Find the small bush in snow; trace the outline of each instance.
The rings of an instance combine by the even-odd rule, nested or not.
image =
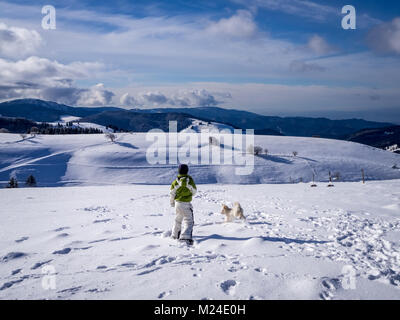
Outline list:
[[[36,185],[36,180],[33,175],[31,175],[27,178],[26,182],[26,186],[31,187],[35,187]]]
[[[263,149],[263,148],[259,146],[255,146],[254,149],[254,155],[260,155],[262,153]]]
[[[298,154],[298,152],[297,151],[293,151],[292,153],[295,158]]]
[[[23,139],[24,141],[27,136],[27,134],[23,133],[21,135],[20,133],[20,137],[22,138],[22,141]]]
[[[7,188],[18,188],[18,182],[16,178],[12,177],[12,179],[11,177],[7,186]]]
[[[114,142],[116,138],[116,135],[112,133],[106,133],[105,135],[106,139],[111,140],[109,141]]]
[[[249,153],[254,155],[258,155],[262,153],[263,149],[262,147],[258,146],[253,146],[252,144],[248,146],[247,151]]]
[[[34,135],[38,133],[39,133],[39,128],[35,127],[33,127],[30,129],[30,133]]]
[[[269,152],[267,148],[264,149],[264,154],[268,155],[268,151]]]
[[[8,130],[4,128],[0,128],[0,133],[9,133],[9,130]]]

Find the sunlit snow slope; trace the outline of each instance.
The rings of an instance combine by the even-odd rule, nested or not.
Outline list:
[[[146,141],[146,133],[120,133],[114,143],[107,140],[104,135],[39,135],[22,139],[18,134],[0,134],[0,182],[5,183],[14,175],[22,184],[31,173],[35,176],[39,186],[88,185],[143,184],[169,184],[175,175],[177,165],[171,162],[165,149],[159,152],[167,155],[165,164],[149,164],[145,154],[153,141]],[[219,183],[242,184],[306,182],[311,181],[314,175],[316,181],[327,181],[329,171],[334,175],[339,172],[340,181],[361,181],[361,169],[363,169],[367,180],[383,180],[400,178],[400,155],[363,145],[344,141],[324,139],[270,136],[255,136],[255,145],[268,149],[268,153],[255,157],[251,175],[235,175],[235,158],[232,164],[220,165],[199,163],[191,165],[190,173],[198,183]],[[228,142],[211,148],[221,154],[232,147]],[[196,146],[199,157],[205,148],[209,148],[208,140],[200,141]],[[241,153],[236,146],[232,154],[237,155]],[[185,153],[180,142],[178,149],[181,153]],[[293,156],[293,151],[299,152],[297,156]],[[201,134],[193,134],[196,139]],[[192,158],[198,156],[193,154]]]

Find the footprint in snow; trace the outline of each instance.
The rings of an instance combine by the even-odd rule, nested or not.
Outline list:
[[[158,299],[161,299],[171,294],[171,291],[165,292],[166,291],[162,292],[158,295]]]
[[[323,290],[320,295],[320,298],[324,300],[330,300],[334,297],[334,293],[335,291],[340,289],[342,286],[340,279],[336,278],[323,278],[321,285],[323,289]]]
[[[20,243],[29,239],[29,237],[22,237],[19,239],[15,240],[16,243]]]
[[[5,283],[0,287],[0,291],[11,288],[13,285],[21,282],[28,278],[30,276],[24,276],[19,279],[11,281]]]
[[[234,280],[226,280],[220,284],[220,288],[221,288],[223,292],[229,295],[233,295],[235,290],[236,285],[237,287],[237,282]]]
[[[113,219],[103,219],[99,220],[94,220],[93,222],[94,224],[99,223],[105,223],[110,221]]]
[[[11,275],[15,275],[21,272],[23,270],[21,269],[15,269],[17,270],[13,270],[11,274]]]
[[[24,257],[28,255],[26,253],[18,252],[10,252],[1,258],[1,262],[9,262],[9,261]]]
[[[70,227],[66,226],[68,227],[61,227],[54,230],[55,232],[59,232],[67,229],[70,229]]]
[[[69,234],[67,233],[63,233],[59,234],[55,237],[60,238],[64,238],[69,236]]]
[[[98,270],[107,269],[107,266],[103,265],[101,265],[97,267]]]
[[[65,248],[65,249],[54,251],[53,254],[60,254],[64,255],[70,253],[71,249],[72,248]]]
[[[51,262],[53,260],[46,260],[48,261],[40,262],[36,263],[32,268],[31,266],[31,270],[35,270],[46,264]]]
[[[78,292],[82,289],[82,286],[77,286],[79,287],[74,287],[62,290],[57,292],[58,293],[64,294],[66,293],[72,295],[76,294]]]

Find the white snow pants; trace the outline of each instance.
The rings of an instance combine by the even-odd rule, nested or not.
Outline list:
[[[175,201],[176,216],[174,226],[172,232],[172,237],[182,239],[192,239],[192,232],[194,223],[193,208],[191,202],[181,202]]]

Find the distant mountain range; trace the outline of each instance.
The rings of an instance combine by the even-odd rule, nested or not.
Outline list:
[[[277,132],[282,135],[293,136],[303,136],[307,137],[314,136],[319,136],[325,138],[345,139],[350,135],[363,129],[372,128],[380,128],[394,125],[390,123],[373,122],[360,119],[336,120],[332,120],[325,118],[293,117],[283,117],[265,116],[250,112],[238,110],[226,109],[215,107],[198,107],[196,108],[168,108],[146,109],[132,109],[136,112],[157,113],[162,113],[174,111],[192,115],[194,117],[200,117],[207,118],[216,122],[227,123],[237,128],[248,129],[255,129],[256,133],[262,134],[268,130]]]
[[[99,125],[116,127],[123,130],[139,132],[145,132],[151,129],[158,128],[168,131],[168,121],[173,120],[178,121],[178,130],[190,126],[193,118],[204,121],[221,123],[229,125],[235,128],[246,129],[255,129],[255,134],[273,135],[303,136],[307,137],[316,136],[324,138],[349,139],[362,130],[371,129],[379,129],[387,127],[393,127],[394,124],[368,121],[360,119],[332,120],[325,118],[295,117],[283,117],[265,116],[250,112],[216,107],[174,108],[134,109],[129,110],[115,107],[98,107],[92,108],[74,107],[37,99],[21,99],[0,103],[0,115],[8,117],[16,117],[41,122],[54,122],[59,121],[61,116],[73,116],[80,117],[82,122],[91,122]]]
[[[110,107],[87,108],[79,107],[73,107],[53,102],[36,99],[20,99],[1,103],[0,104],[0,115],[10,117],[18,117],[40,122],[52,122],[60,120],[61,116],[67,115],[79,117],[84,117],[100,113],[105,111],[120,110],[120,108]]]
[[[171,112],[165,113],[159,113],[155,114],[135,112],[121,109],[122,110],[106,111],[85,117],[80,120],[84,122],[94,123],[99,125],[106,126],[128,131],[141,132],[147,132],[152,129],[160,129],[164,131],[169,131],[169,121],[177,121],[178,131],[180,131],[188,127],[192,124],[192,116],[182,113]]]

